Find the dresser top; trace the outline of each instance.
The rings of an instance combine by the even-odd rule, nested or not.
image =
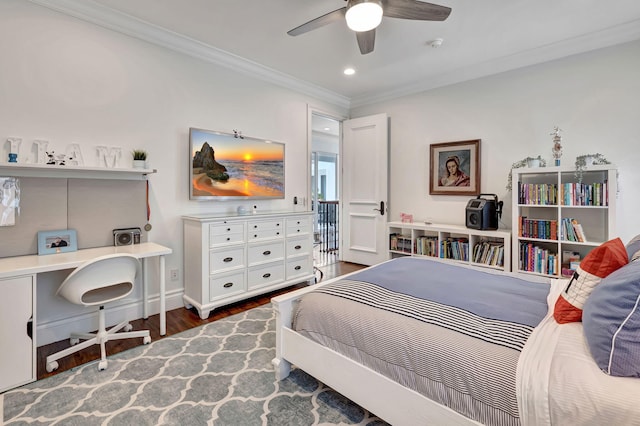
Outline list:
[[[200,213],[182,216],[182,220],[197,221],[201,221],[201,222],[213,220],[226,219],[244,219],[259,218],[278,217],[311,215],[315,212],[307,211],[268,211],[260,211],[256,213],[249,212],[245,214],[239,214],[235,213],[231,214],[227,213]]]

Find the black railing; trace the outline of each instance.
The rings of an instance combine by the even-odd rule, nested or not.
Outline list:
[[[320,252],[330,253],[331,252],[337,252],[339,247],[338,225],[339,211],[339,206],[338,201],[318,201],[317,221],[316,232],[314,242],[319,245]]]

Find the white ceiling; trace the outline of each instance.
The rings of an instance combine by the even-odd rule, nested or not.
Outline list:
[[[375,50],[366,56],[359,53],[354,33],[349,30],[344,22],[337,22],[296,37],[287,36],[287,31],[309,20],[344,6],[345,0],[32,0],[32,1],[142,38],[166,41],[168,37],[180,37],[180,43],[171,43],[176,50],[195,42],[199,49],[213,48],[216,57],[231,66],[257,69],[281,83],[323,91],[352,106],[432,88],[633,40],[640,39],[640,0],[443,0],[434,2],[452,8],[452,13],[445,22],[429,22],[384,18],[377,30]],[[342,72],[347,65],[358,70],[355,76],[345,76]],[[445,39],[440,48],[430,47],[429,42],[437,38]]]

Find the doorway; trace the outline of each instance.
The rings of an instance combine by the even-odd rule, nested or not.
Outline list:
[[[311,186],[310,190],[312,211],[314,211],[314,262],[316,266],[330,265],[339,261],[339,199],[340,195],[339,174],[340,128],[340,121],[314,112],[312,116],[311,149]]]

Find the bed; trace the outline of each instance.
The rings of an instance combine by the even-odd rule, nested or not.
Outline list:
[[[393,260],[272,299],[277,319],[276,356],[273,361],[277,379],[281,380],[288,376],[293,364],[393,425],[419,425],[432,424],[465,425],[640,424],[640,408],[636,401],[640,391],[640,379],[633,377],[614,377],[603,373],[592,357],[580,322],[559,325],[553,317],[554,304],[570,280],[556,280],[449,264],[433,259],[407,257]]]

